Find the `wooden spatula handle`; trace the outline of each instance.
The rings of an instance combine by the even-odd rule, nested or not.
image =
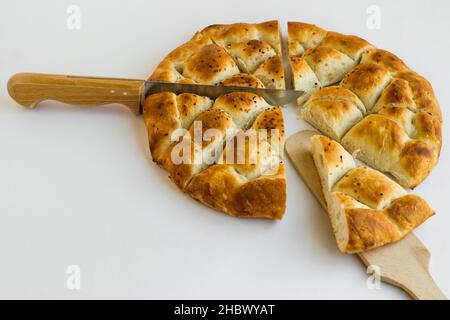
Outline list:
[[[399,287],[403,289],[415,299],[424,300],[446,300],[447,298],[434,281],[429,271],[430,253],[419,239],[412,233],[411,233],[402,240],[385,246],[360,253],[359,256],[367,266],[372,265],[379,266],[382,280]]]
[[[445,295],[437,285],[428,271],[424,271],[424,273],[419,274],[412,279],[403,283],[399,283],[391,282],[390,283],[398,286],[404,290],[416,300],[447,300],[447,297]]]
[[[80,106],[95,106],[114,103],[123,104],[137,114],[139,114],[140,110],[141,91],[145,81],[140,80],[114,79],[108,78],[86,77],[63,75],[59,75],[32,73],[18,73],[11,77],[8,82],[8,91],[10,95],[16,102],[25,107],[30,108],[34,107],[40,102],[44,100],[54,100]]]

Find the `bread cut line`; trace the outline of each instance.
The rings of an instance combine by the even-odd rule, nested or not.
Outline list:
[[[392,174],[403,187],[414,187],[426,178],[438,160],[441,146],[441,113],[432,89],[427,80],[411,70],[395,55],[375,47],[361,38],[327,31],[311,24],[288,22],[289,61],[291,68],[293,88],[307,92],[299,101],[302,118],[326,135],[342,143],[344,147],[370,166]],[[283,159],[284,123],[280,106],[271,106],[263,99],[249,93],[231,93],[214,100],[191,94],[160,93],[148,96],[144,104],[144,118],[148,131],[149,143],[153,161],[167,170],[171,178],[183,192],[209,206],[234,216],[282,219],[286,206],[286,182]],[[210,26],[195,34],[193,38],[170,53],[157,67],[149,79],[155,81],[182,82],[219,85],[233,85],[284,89],[285,83],[279,26],[277,20],[257,24],[240,23]],[[281,132],[278,141],[281,145],[272,145],[266,138],[258,141],[259,147],[275,150],[270,157],[255,164],[226,164],[220,151],[200,164],[174,164],[169,155],[177,142],[171,140],[172,133],[181,128],[192,132],[194,120],[201,120],[207,128],[216,128],[221,134],[219,139],[193,147],[202,150],[226,150],[229,142],[225,137],[226,130],[277,129]]]

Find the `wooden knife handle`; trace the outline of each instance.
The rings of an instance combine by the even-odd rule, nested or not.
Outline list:
[[[140,113],[141,92],[144,82],[143,80],[135,80],[104,78],[63,75],[42,74],[36,73],[18,73],[11,77],[8,82],[8,91],[12,99],[21,105],[28,108],[33,108],[40,102],[44,100],[53,100],[85,107],[95,106],[114,103],[118,103],[124,105],[130,109],[136,114]]]

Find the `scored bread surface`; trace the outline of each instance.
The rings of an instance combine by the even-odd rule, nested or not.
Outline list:
[[[285,211],[286,203],[286,185],[283,159],[284,123],[281,107],[269,105],[263,98],[251,93],[237,92],[222,95],[214,101],[209,98],[187,93],[177,95],[166,92],[148,96],[143,107],[144,118],[148,131],[149,142],[153,160],[168,171],[171,178],[181,190],[205,204],[234,216],[281,219]],[[276,20],[259,24],[249,24],[213,25],[195,34],[192,39],[170,53],[158,66],[149,79],[155,81],[245,86],[260,88],[284,88],[284,74],[281,57],[280,32]],[[171,155],[178,152],[180,145],[171,135],[179,129],[188,131],[179,140],[190,142],[191,151],[188,157],[192,158],[201,153],[203,158],[199,162],[189,163],[173,163]],[[268,130],[267,136],[256,134],[257,148],[249,148],[250,142],[245,139],[243,144],[237,144],[237,138],[227,139],[227,132],[249,132],[253,130]],[[216,129],[217,135],[212,139],[199,142],[190,140],[195,130],[194,121],[201,121],[203,133],[208,129]],[[226,156],[245,153],[243,161],[234,161]],[[278,137],[271,139],[270,129],[276,129],[279,133]]]
[[[413,188],[425,179],[438,161],[441,147],[441,112],[432,88],[427,80],[408,68],[403,61],[390,52],[379,49],[359,37],[328,31],[311,24],[296,22],[288,22],[288,56],[294,89],[306,91],[299,100],[302,118],[323,133],[342,144],[344,148],[369,165],[381,171],[390,173],[402,186]],[[268,105],[261,97],[248,93],[230,93],[215,100],[187,93],[177,95],[165,92],[146,97],[143,109],[153,160],[168,171],[171,178],[181,190],[207,205],[235,216],[281,219],[285,211],[286,185],[283,158],[284,125],[281,107]],[[243,86],[281,89],[285,87],[280,31],[277,20],[255,24],[240,23],[225,25],[212,25],[195,34],[192,39],[169,53],[157,67],[149,79],[155,81]],[[271,155],[252,163],[235,164],[222,161],[233,147],[226,137],[226,131],[247,131],[253,128],[279,129],[281,133],[276,147],[267,138],[258,139],[258,149],[273,151]],[[194,156],[201,151],[207,151],[200,164],[174,164],[169,155],[178,150],[172,136],[180,128],[192,133],[194,120],[203,121],[204,129],[215,128],[220,134],[212,140],[193,145],[190,156]],[[238,152],[246,152],[246,144]]]
[[[390,52],[377,48],[359,37],[327,31],[312,24],[293,22],[288,22],[289,57],[292,73],[293,87],[306,92],[299,100],[302,118],[331,138],[342,143],[345,148],[352,153],[357,151],[357,158],[382,171],[391,173],[403,187],[413,188],[425,179],[436,164],[440,155],[442,122],[440,108],[430,84],[426,79],[408,68],[403,61]]]
[[[326,200],[328,212],[339,249],[345,253],[355,253],[384,245],[399,240],[435,213],[425,200],[415,195],[409,194],[397,183],[378,171],[364,166],[356,166],[353,157],[338,143],[322,135],[316,135],[311,138],[312,156],[321,180],[323,192]]]

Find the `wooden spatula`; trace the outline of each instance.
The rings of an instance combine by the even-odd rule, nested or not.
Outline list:
[[[381,280],[385,282],[399,287],[405,291],[415,299],[424,300],[436,299],[441,300],[446,300],[447,298],[442,292],[433,280],[429,271],[429,265],[430,253],[420,240],[412,233],[400,241],[390,244],[358,254],[358,255],[366,266],[377,266],[381,273]],[[318,132],[312,131],[300,131],[288,138],[286,142],[286,150],[293,164],[305,183],[316,197],[324,210],[327,208],[318,174],[310,152],[311,152],[310,137]]]

